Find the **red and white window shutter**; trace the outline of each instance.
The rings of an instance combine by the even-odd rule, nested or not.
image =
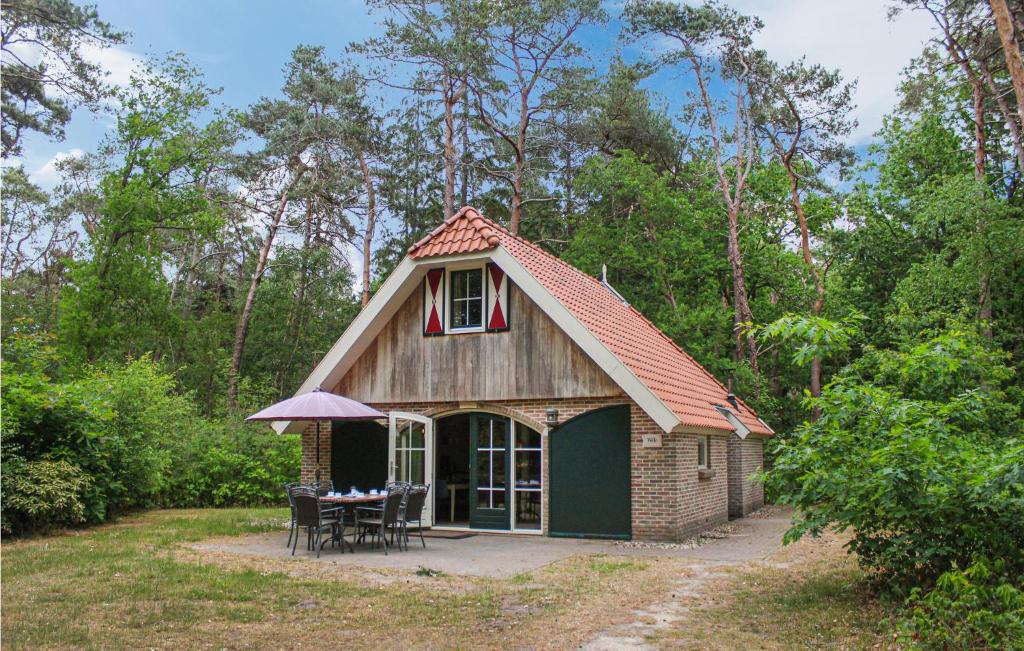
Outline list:
[[[424,335],[442,335],[444,331],[444,268],[435,268],[427,271],[424,283],[423,317]]]
[[[500,331],[509,329],[509,281],[502,269],[493,263],[488,263],[485,270],[487,292],[486,327],[488,331]]]

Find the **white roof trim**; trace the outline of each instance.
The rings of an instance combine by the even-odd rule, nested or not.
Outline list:
[[[367,305],[356,317],[295,394],[307,393],[319,386],[328,390],[342,378],[420,282],[429,268],[466,260],[493,260],[524,293],[530,298],[646,413],[667,433],[681,424],[679,417],[644,383],[512,255],[500,245],[493,249],[478,253],[417,259],[406,256],[385,281]],[[280,420],[272,425],[278,433],[300,430],[302,425]]]
[[[720,405],[714,405],[714,407],[733,427],[740,439],[744,439],[753,431],[748,427],[729,409]]]

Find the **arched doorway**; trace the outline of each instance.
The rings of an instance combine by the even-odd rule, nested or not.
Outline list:
[[[543,480],[542,465],[542,437],[538,431],[505,415],[479,411],[452,414],[435,419],[434,520],[436,526],[443,527],[540,533],[542,526]]]

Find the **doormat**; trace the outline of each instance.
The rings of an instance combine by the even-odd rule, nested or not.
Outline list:
[[[458,540],[469,538],[476,536],[477,534],[472,532],[458,531],[430,530],[424,530],[423,535],[428,538],[440,538]],[[410,533],[410,537],[415,534]]]

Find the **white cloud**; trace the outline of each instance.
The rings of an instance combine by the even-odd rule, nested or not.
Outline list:
[[[933,25],[930,17],[920,12],[906,12],[894,21],[887,20],[887,8],[893,3],[888,0],[860,0],[854,3],[835,0],[731,0],[729,4],[741,12],[759,16],[765,21],[765,27],[755,40],[755,45],[766,50],[771,57],[781,62],[790,62],[806,54],[808,62],[840,70],[846,79],[858,81],[855,99],[857,106],[854,115],[860,124],[851,138],[851,144],[864,144],[872,139],[872,134],[880,128],[883,116],[894,108],[897,100],[896,93],[901,71],[920,52],[932,33]]]
[[[69,159],[84,157],[84,150],[77,148],[73,148],[65,152],[59,152],[47,161],[37,169],[29,173],[30,180],[35,183],[45,188],[51,188],[59,182],[60,178],[60,173],[57,167],[60,162]]]
[[[102,48],[92,45],[87,45],[82,48],[83,57],[100,65],[102,69],[109,73],[107,82],[119,86],[125,86],[129,84],[132,75],[136,73],[141,69],[144,62],[142,57],[126,49],[117,46]]]
[[[81,54],[87,61],[99,64],[102,69],[110,74],[106,77],[107,82],[119,86],[126,86],[130,81],[132,74],[140,70],[144,61],[143,57],[120,46],[102,47],[93,43],[84,43],[81,48]],[[14,61],[14,57],[28,65],[36,65],[44,59],[52,66],[61,71],[60,74],[66,74],[66,68],[56,59],[48,55],[44,57],[43,50],[34,44],[28,43],[15,43],[2,54],[4,62]]]

